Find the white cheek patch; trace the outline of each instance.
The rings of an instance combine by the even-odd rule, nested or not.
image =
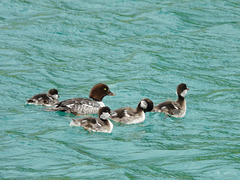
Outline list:
[[[181,94],[182,98],[183,96],[184,98],[187,93],[187,90],[184,90]]]
[[[107,112],[108,113],[104,112],[100,115],[101,120],[102,119],[106,119],[110,117],[110,114]]]
[[[58,99],[59,95],[57,94],[53,94],[55,95],[52,95],[54,99]]]
[[[141,101],[141,102],[140,106],[144,109],[147,109],[148,105],[145,101]]]

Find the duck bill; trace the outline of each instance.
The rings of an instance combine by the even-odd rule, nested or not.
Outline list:
[[[110,96],[115,96],[117,94],[115,94],[110,91],[106,94]]]

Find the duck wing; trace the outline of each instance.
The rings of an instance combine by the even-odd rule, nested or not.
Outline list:
[[[48,103],[49,99],[47,95],[48,94],[42,93],[44,94],[39,94],[35,95],[29,99],[26,100],[28,104],[41,104]]]
[[[77,119],[72,119],[72,123],[71,121],[70,126],[80,126],[84,128],[85,130],[92,131],[98,131],[102,126],[102,125],[99,121],[98,123],[99,119],[98,118],[88,117],[89,118]]]
[[[156,106],[155,105],[154,111],[159,111],[167,114],[172,115],[178,112],[179,110],[180,112],[178,104],[176,102],[172,101],[166,101],[162,103],[161,103]]]
[[[136,114],[136,110],[130,107],[123,107],[125,108],[120,108],[113,111],[111,115],[111,117],[115,118],[119,118],[128,117],[132,116]]]
[[[97,101],[85,98],[72,98],[74,99],[70,99],[62,101],[56,104],[54,108],[50,109],[53,111],[62,111],[71,113],[76,114],[97,114],[99,109],[101,106]]]

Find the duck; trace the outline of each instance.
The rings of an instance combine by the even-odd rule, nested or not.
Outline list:
[[[60,101],[57,99],[61,96],[58,95],[58,90],[56,89],[51,89],[47,92],[49,93],[44,93],[35,95],[29,99],[25,100],[27,101],[27,104],[41,105],[46,106],[52,106]]]
[[[153,108],[153,112],[161,112],[166,114],[166,116],[165,118],[169,117],[182,118],[185,116],[187,108],[186,103],[185,97],[189,89],[185,83],[182,83],[177,86],[177,91],[176,93],[178,97],[177,101],[166,101],[161,103],[157,105]]]
[[[75,115],[97,114],[100,108],[105,106],[105,105],[102,101],[104,97],[108,95],[111,96],[115,96],[115,94],[111,92],[109,88],[106,84],[101,83],[97,83],[99,84],[94,85],[90,91],[89,98],[78,98],[68,99],[60,102],[56,104],[55,105],[53,108],[46,110],[49,111],[62,111],[67,113],[71,113]]]
[[[145,112],[149,112],[152,111],[153,107],[154,106],[152,101],[150,99],[146,98],[140,101],[136,109],[135,109],[131,107],[124,107],[114,110],[111,114],[110,119],[117,122],[127,124],[135,124],[144,122],[145,118]]]
[[[72,119],[71,123],[70,121],[70,126],[77,126],[82,127],[90,132],[92,131],[95,132],[111,133],[113,129],[113,125],[111,121],[107,119],[111,116],[110,115],[111,111],[109,107],[105,106],[106,107],[101,107],[98,112],[98,114],[99,118],[89,117],[84,118],[80,119]]]

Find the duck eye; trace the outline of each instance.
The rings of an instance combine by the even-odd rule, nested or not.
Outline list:
[[[104,88],[104,91],[108,90],[106,89],[108,88]]]

